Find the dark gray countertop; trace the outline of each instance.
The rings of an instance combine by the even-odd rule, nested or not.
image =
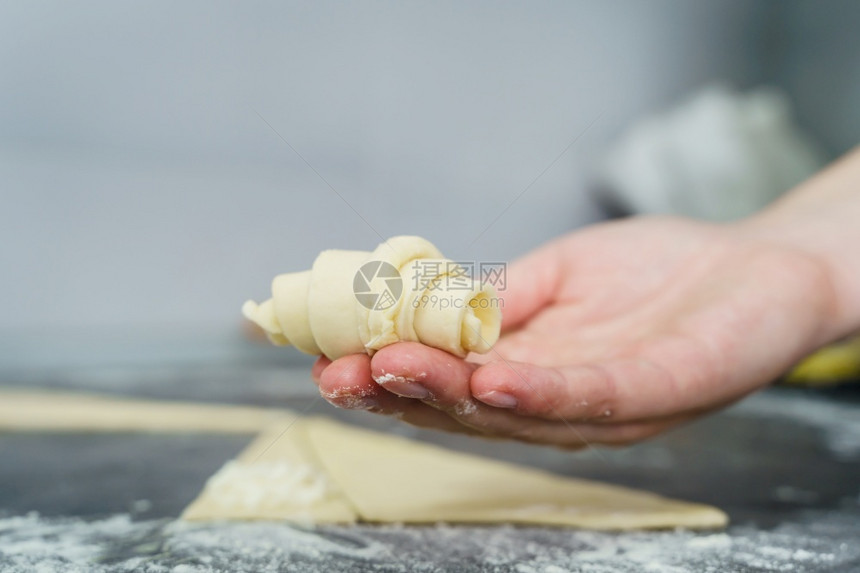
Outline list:
[[[251,436],[31,434],[0,434],[0,567],[9,571],[51,570],[184,572],[225,571],[509,571],[521,573],[579,571],[860,571],[860,392],[850,387],[828,391],[773,388],[728,410],[632,448],[571,453],[512,443],[491,442],[417,429],[364,413],[338,411],[315,397],[305,369],[233,365],[208,367],[175,366],[86,368],[51,372],[7,372],[0,377],[5,385],[92,391],[136,396],[278,406],[318,413],[466,451],[548,469],[558,473],[641,488],[674,497],[717,505],[729,513],[733,523],[725,532],[650,532],[614,534],[538,527],[374,526],[304,528],[280,523],[185,525],[172,520],[200,490],[207,478],[248,443]]]

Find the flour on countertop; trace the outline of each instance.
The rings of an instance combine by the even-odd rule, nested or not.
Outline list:
[[[846,404],[809,396],[799,401],[795,396],[778,395],[774,393],[766,396],[754,395],[735,406],[733,410],[739,413],[790,419],[808,424],[822,431],[827,445],[836,456],[844,460],[853,460],[860,459],[860,408],[855,404]]]
[[[314,529],[272,522],[193,524],[166,520],[134,521],[128,514],[97,520],[70,518],[44,518],[34,513],[0,519],[0,570],[10,573],[40,572],[99,573],[208,573],[280,571],[309,573],[338,571],[421,572],[434,573],[452,570],[487,573],[634,572],[648,571],[659,573],[743,571],[821,571],[844,570],[860,563],[860,521],[849,516],[810,512],[802,520],[765,531],[739,525],[724,533],[697,533],[686,531],[611,533],[553,528],[500,526],[492,527],[456,526],[327,526]]]

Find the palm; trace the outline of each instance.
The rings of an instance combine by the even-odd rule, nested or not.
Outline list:
[[[692,229],[686,224],[662,220],[643,220],[630,223],[605,225],[565,237],[556,250],[557,286],[550,302],[500,340],[495,349],[507,359],[549,366],[569,365],[633,354],[645,343],[680,337],[679,324],[696,312],[715,305],[726,307],[742,305],[738,297],[707,297],[705,290],[725,281],[725,267],[738,266],[742,261],[729,259],[740,255],[731,249],[707,226],[697,225]],[[692,333],[686,328],[684,338],[689,338]],[[739,296],[750,295],[739,288]],[[712,325],[704,324],[705,331]]]

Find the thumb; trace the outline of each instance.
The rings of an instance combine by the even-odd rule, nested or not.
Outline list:
[[[497,285],[497,295],[502,302],[502,330],[508,330],[519,326],[555,300],[561,280],[561,244],[559,240],[554,240],[539,247],[508,265],[505,285]]]

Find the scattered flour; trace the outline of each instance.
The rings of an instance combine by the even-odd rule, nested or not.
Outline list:
[[[152,507],[152,502],[148,500],[144,499],[140,499],[133,502],[132,507],[132,512],[137,513],[141,513],[149,511]]]
[[[712,550],[730,548],[732,544],[731,537],[724,533],[718,533],[720,534],[715,534],[699,536],[694,537],[687,541],[686,547],[691,549]]]
[[[455,406],[455,413],[460,416],[473,414],[477,411],[477,407],[473,400],[465,399],[458,402]]]
[[[374,381],[378,384],[384,387],[387,383],[396,382],[407,385],[411,385],[416,384],[417,381],[413,379],[388,373],[385,373],[374,377]],[[428,392],[427,398],[420,398],[423,400],[434,400],[435,398],[432,392]]]
[[[394,573],[455,571],[497,573],[564,573],[654,572],[661,573],[744,571],[814,571],[847,570],[860,561],[860,548],[855,541],[860,534],[860,522],[855,515],[809,514],[804,520],[766,531],[737,526],[725,533],[695,533],[686,531],[610,533],[551,528],[500,526],[486,527],[438,525],[421,527],[387,526],[328,526],[312,529],[281,523],[248,522],[244,523],[194,524],[164,520],[134,521],[128,514],[97,520],[70,518],[43,518],[33,513],[23,516],[0,519],[0,570],[10,573],[53,572],[85,573],[218,573],[375,571]]]
[[[817,492],[806,490],[791,486],[785,485],[776,487],[773,492],[774,499],[784,502],[803,504],[813,504],[818,500],[819,496]]]
[[[222,503],[227,507],[241,506],[251,510],[267,505],[308,507],[331,495],[334,487],[329,481],[325,474],[308,465],[291,463],[286,461],[245,463],[233,460],[227,463],[207,481],[205,488],[213,501]]]
[[[733,408],[738,412],[775,417],[788,418],[808,424],[822,430],[829,449],[842,460],[860,460],[860,408],[853,404],[847,404],[816,398],[812,396],[799,400],[792,396],[784,396],[773,393],[766,396],[755,395],[746,399]]]
[[[362,410],[367,410],[378,406],[378,402],[374,399],[374,390],[359,386],[339,388],[329,392],[322,391],[321,393],[324,398],[335,406],[340,408]]]
[[[374,381],[378,384],[385,386],[384,385],[391,382],[410,383],[412,381],[404,377],[395,375],[391,373],[384,373],[383,375],[374,377]]]

